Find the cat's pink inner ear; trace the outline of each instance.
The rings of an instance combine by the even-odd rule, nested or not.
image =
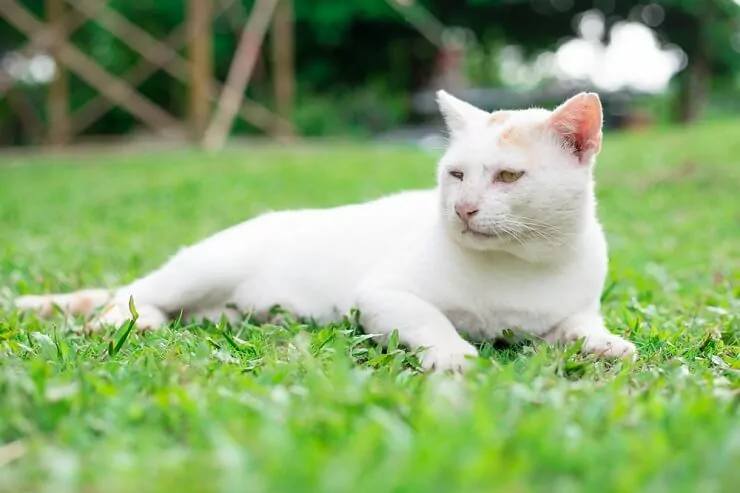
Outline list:
[[[550,118],[549,125],[564,141],[581,162],[587,162],[599,152],[601,147],[603,117],[602,106],[598,95],[594,93],[581,93],[568,100],[555,110]]]

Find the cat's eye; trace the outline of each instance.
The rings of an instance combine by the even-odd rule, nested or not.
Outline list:
[[[453,177],[458,180],[462,181],[464,177],[464,173],[460,171],[454,170],[450,171],[449,170],[449,175]]]
[[[495,180],[497,182],[509,183],[513,183],[520,179],[524,175],[524,171],[520,171],[502,170],[496,175]]]

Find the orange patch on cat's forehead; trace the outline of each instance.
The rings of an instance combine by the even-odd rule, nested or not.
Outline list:
[[[499,134],[499,142],[502,144],[517,145],[521,145],[521,134],[514,126],[510,125]],[[489,125],[502,126],[509,122],[509,121],[512,116],[512,112],[503,110],[501,111],[497,111],[490,114],[488,122]]]
[[[518,127],[510,126],[503,130],[499,136],[499,143],[502,145],[515,146],[519,147],[525,144],[521,130]]]

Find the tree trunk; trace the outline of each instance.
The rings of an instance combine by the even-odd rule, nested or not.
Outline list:
[[[705,107],[708,96],[711,77],[710,62],[706,53],[697,53],[690,57],[688,65],[684,72],[680,78],[680,88],[678,106],[678,121],[682,123],[691,123],[701,118]]]
[[[688,55],[688,63],[679,79],[680,88],[678,97],[677,118],[680,123],[691,123],[701,118],[709,95],[711,76],[711,58],[709,38],[709,32],[712,20],[712,4],[711,0],[705,0],[701,14],[695,18],[695,30],[696,38]]]

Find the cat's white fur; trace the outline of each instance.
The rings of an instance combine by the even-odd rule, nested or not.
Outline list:
[[[92,313],[95,307],[106,305],[91,326],[120,325],[129,319],[128,302],[132,295],[140,315],[139,328],[155,328],[180,315],[219,320],[223,315],[237,317],[228,306],[263,314],[276,304],[298,315],[328,323],[358,307],[364,329],[383,338],[397,328],[401,341],[411,348],[427,348],[420,356],[424,368],[461,370],[478,351],[459,334],[478,340],[498,338],[506,328],[539,337],[551,343],[584,338],[583,351],[609,356],[634,356],[635,345],[606,330],[600,314],[600,295],[607,271],[607,245],[596,215],[592,175],[593,162],[601,147],[601,105],[597,95],[583,93],[570,99],[553,112],[540,109],[487,113],[440,91],[437,98],[451,134],[450,146],[438,165],[437,189],[405,192],[364,203],[326,209],[309,209],[268,213],[231,227],[177,253],[159,269],[114,292],[96,289],[61,295],[24,296],[15,301],[19,309],[49,313],[53,304],[74,313]],[[512,182],[501,178],[501,170],[524,175]]]

